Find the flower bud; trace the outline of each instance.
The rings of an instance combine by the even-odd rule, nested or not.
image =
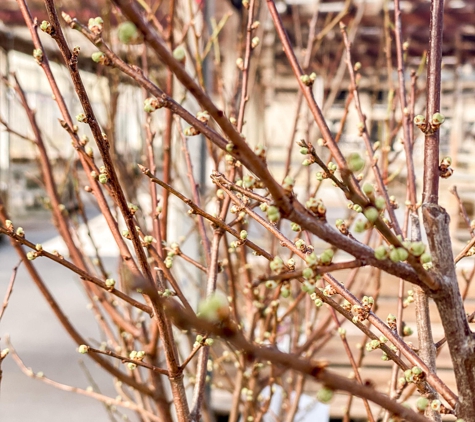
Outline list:
[[[186,59],[186,52],[183,46],[177,46],[173,51],[173,56],[175,59],[183,64],[185,63]]]
[[[364,214],[365,216],[368,220],[369,221],[373,223],[377,220],[379,215],[379,211],[376,208],[372,207],[368,207],[364,210]]]
[[[414,118],[414,124],[419,127],[420,126],[424,125],[426,122],[425,116],[421,115],[416,115]]]
[[[88,346],[83,344],[78,347],[78,352],[82,354],[84,354],[88,353],[89,349],[89,347]]]
[[[251,48],[254,49],[260,44],[260,40],[259,37],[255,36],[257,37],[253,37],[251,41]]]
[[[363,158],[357,153],[353,153],[349,155],[348,160],[348,168],[353,172],[359,172],[364,167],[365,163]]]
[[[425,397],[421,397],[417,400],[416,405],[417,409],[420,411],[425,411],[429,404],[429,400]]]
[[[333,397],[333,390],[330,389],[326,387],[324,387],[318,391],[317,394],[317,400],[321,402],[322,403],[329,403]]]
[[[116,283],[114,279],[106,279],[105,283],[108,288],[112,288],[114,287]]]
[[[137,41],[139,35],[138,30],[136,26],[133,22],[127,21],[120,24],[117,31],[117,35],[120,42],[124,44],[129,44],[133,42]]]
[[[108,178],[107,174],[100,174],[99,177],[99,182],[102,184],[106,184],[108,182]]]
[[[436,112],[438,113],[433,114],[431,122],[433,126],[440,126],[445,120],[445,116],[444,116],[440,113]]]

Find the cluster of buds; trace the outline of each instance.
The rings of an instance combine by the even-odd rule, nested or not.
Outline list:
[[[314,251],[314,247],[311,245],[307,245],[303,239],[297,239],[295,242],[295,246],[301,251],[304,253],[310,254]]]
[[[286,176],[283,182],[283,186],[284,190],[288,193],[291,193],[295,184],[295,180],[294,178],[290,176]]]
[[[403,308],[407,308],[410,304],[414,302],[414,291],[412,290],[408,290],[408,294],[406,298],[404,299],[403,304]]]
[[[450,166],[452,162],[451,158],[447,156],[442,159],[439,166],[439,173],[440,177],[444,178],[448,178],[451,177],[454,171]]]
[[[255,154],[263,160],[266,160],[267,156],[267,147],[261,144],[257,144],[254,149]]]
[[[174,254],[169,252],[167,255],[167,256],[164,261],[165,266],[169,269],[172,268],[173,264],[173,260]]]
[[[324,302],[318,297],[316,293],[312,293],[310,297],[311,297],[312,301],[313,300],[316,307],[319,308],[323,305]]]
[[[100,171],[99,178],[99,182],[102,184],[106,184],[109,180],[109,176],[107,170],[104,166],[101,166]]]
[[[281,217],[280,212],[278,208],[274,206],[267,206],[266,213],[268,218],[271,223],[277,223],[280,219]]]
[[[40,25],[41,32],[42,31],[50,35],[54,34],[54,30],[53,26],[47,21],[45,20],[44,19]]]
[[[317,217],[321,218],[321,219],[325,218],[326,212],[326,208],[322,200],[314,197],[310,197],[306,202],[306,208],[310,211],[317,215]]]
[[[337,219],[335,223],[335,224],[337,228],[343,235],[347,235],[349,234],[348,227],[345,221],[341,219]]]
[[[323,290],[323,295],[327,297],[330,297],[336,294],[337,292],[337,291],[333,285],[327,284]]]
[[[85,113],[79,113],[81,114],[76,115],[76,119],[78,122],[87,124],[89,120]]]
[[[144,101],[144,111],[148,113],[151,113],[158,109],[162,108],[163,107],[163,103],[157,99],[152,97],[148,98]]]
[[[270,269],[278,274],[285,270],[285,266],[283,261],[281,257],[279,256],[275,256],[273,260],[269,262]]]
[[[409,369],[404,372],[404,376],[407,383],[417,383],[421,382],[424,378],[424,374],[423,369],[417,366],[415,366],[411,369]]]
[[[110,64],[110,60],[108,58],[103,52],[99,51],[92,53],[91,58],[94,62],[106,66]]]
[[[158,295],[163,298],[166,298],[178,295],[173,290],[167,289],[162,290],[164,291],[158,291]]]
[[[351,311],[353,315],[352,322],[356,324],[357,322],[361,322],[365,321],[368,317],[370,312],[370,308],[368,306],[362,305],[364,306],[358,305],[354,305],[351,307]]]
[[[7,230],[11,233],[13,233],[14,230],[14,226],[12,221],[7,219],[6,221],[5,219],[5,226]]]
[[[105,284],[108,290],[111,291],[115,288],[116,281],[114,279],[110,278],[108,278],[107,280],[106,278]]]
[[[43,60],[43,53],[42,49],[34,49],[33,52],[33,56],[37,63],[37,64],[41,64]]]
[[[206,338],[201,335],[197,335],[194,343],[193,346],[195,348],[199,347],[203,345],[207,346],[211,346],[214,344],[214,340],[210,338]]]
[[[27,255],[27,259],[31,261],[35,260],[39,255],[40,257],[42,250],[43,252],[43,248],[41,244],[37,244],[35,247],[36,250],[32,251],[30,251],[25,255]]]
[[[129,210],[131,214],[131,215],[135,215],[139,209],[138,206],[132,203],[128,203],[127,205]]]
[[[100,35],[103,29],[103,25],[104,21],[101,17],[97,17],[95,18],[90,18],[88,22],[88,29],[93,33],[97,35]]]
[[[315,280],[306,280],[302,283],[301,288],[302,292],[312,294],[314,293],[316,288],[315,284]]]
[[[134,360],[140,362],[142,362],[145,356],[145,352],[143,351],[136,351],[134,350],[129,353],[129,359]],[[137,365],[136,363],[132,362],[127,362],[127,365],[128,369],[132,370],[136,369]]]
[[[192,126],[188,127],[184,130],[184,135],[187,136],[196,136],[200,134],[201,132],[199,130]]]
[[[439,129],[442,124],[445,120],[445,117],[441,113],[437,112],[438,113],[434,113],[429,123],[427,123],[426,118],[422,115],[416,115],[414,119],[414,124],[424,133],[428,134],[433,133]]]
[[[386,321],[389,328],[394,331],[397,330],[397,319],[392,313],[388,314],[387,319]]]
[[[252,190],[254,187],[256,183],[256,180],[254,176],[250,175],[244,175],[243,179],[242,180],[242,187],[244,187],[246,189]]]
[[[409,254],[408,252],[405,248],[401,247],[396,247],[398,248],[391,248],[391,249],[389,253],[389,258],[395,263],[404,261],[408,258]]]
[[[300,79],[303,84],[307,86],[312,86],[317,77],[316,73],[314,72],[313,71],[310,75],[304,74],[300,76]]]
[[[366,343],[365,349],[366,347],[366,351],[370,352],[380,348],[381,344],[380,340],[374,339]]]

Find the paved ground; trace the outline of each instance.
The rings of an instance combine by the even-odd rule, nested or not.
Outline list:
[[[5,348],[5,334],[10,334],[12,343],[27,366],[31,367],[35,372],[42,371],[51,379],[71,385],[86,388],[90,383],[78,362],[83,356],[76,352],[76,346],[57,321],[52,312],[24,269],[20,268],[10,303],[0,324],[0,348]],[[82,422],[86,420],[90,422],[101,422],[110,420],[102,404],[88,398],[72,393],[58,390],[39,381],[30,378],[21,373],[9,355],[2,364],[3,374],[0,397],[0,421],[5,422]],[[44,280],[67,315],[81,333],[86,337],[99,338],[91,312],[86,307],[86,300],[77,279],[69,273],[43,259],[38,259],[35,263]],[[28,238],[34,242],[44,243],[56,235],[47,217],[40,215],[16,223],[24,228]],[[12,268],[18,261],[16,253],[4,238],[0,245],[0,301],[3,301],[4,293],[11,275]],[[107,375],[86,357],[84,362],[103,392],[115,397]],[[112,267],[114,260],[110,258],[106,261]]]

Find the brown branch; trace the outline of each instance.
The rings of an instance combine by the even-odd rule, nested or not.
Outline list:
[[[17,265],[13,268],[12,273],[9,284],[6,291],[0,312],[0,322],[2,318],[9,303],[9,299],[13,291],[14,284],[15,282],[18,269],[21,264],[22,261],[20,260]]]
[[[104,350],[96,349],[86,345],[87,349],[87,353],[91,352],[101,354],[112,357],[118,359],[123,363],[125,362],[129,363],[133,363],[137,365],[151,370],[166,376],[169,376],[169,372],[166,370],[147,363],[139,360],[133,359],[119,355],[109,350]]]
[[[427,68],[427,90],[426,121],[430,124],[433,115],[440,110],[441,78],[442,53],[443,41],[443,28],[444,0],[431,0],[430,39]],[[423,187],[423,202],[426,203],[438,204],[439,175],[439,131],[435,130],[426,134],[424,146],[424,164]]]
[[[186,313],[183,309],[169,307],[168,309],[177,326],[185,328],[192,327],[200,331],[204,331],[221,337],[248,356],[260,359],[264,361],[270,361],[279,366],[297,371],[307,375],[331,389],[346,391],[356,396],[367,399],[389,410],[396,415],[400,416],[411,422],[428,422],[428,419],[394,401],[370,387],[360,385],[356,382],[326,370],[326,363],[301,358],[297,355],[284,353],[276,349],[265,346],[257,345],[248,341],[243,335],[236,325],[229,320],[224,320],[218,325],[213,324]]]
[[[103,395],[93,391],[86,390],[56,382],[48,378],[41,373],[35,373],[25,365],[14,349],[11,344],[9,344],[10,350],[13,359],[23,373],[31,378],[39,380],[58,389],[71,392],[98,400],[104,403],[108,406],[112,405],[136,411],[151,420],[157,422],[161,422],[161,419],[152,413],[149,412],[145,409],[140,407],[132,401],[125,401]]]

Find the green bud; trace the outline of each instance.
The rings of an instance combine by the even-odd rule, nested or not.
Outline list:
[[[83,113],[81,113],[76,116],[77,121],[83,123],[87,123],[87,118],[85,114]]]
[[[417,400],[416,405],[417,409],[420,411],[425,411],[429,404],[429,400],[425,397],[421,397]]]
[[[177,46],[173,51],[173,57],[178,61],[182,63],[185,63],[186,59],[186,52],[183,46]]]
[[[84,354],[88,353],[89,349],[89,347],[88,346],[83,344],[78,347],[78,352],[82,354]]]
[[[266,288],[271,289],[275,288],[277,285],[277,283],[275,281],[271,280],[267,280],[265,283]]]
[[[360,213],[363,211],[362,207],[360,205],[356,204],[354,204],[353,207],[352,207],[355,212]]]
[[[357,153],[351,153],[348,158],[348,168],[353,172],[358,172],[364,168],[365,163],[362,157]]]
[[[379,211],[376,208],[372,207],[368,207],[364,210],[364,214],[365,216],[368,220],[369,221],[373,223],[376,221],[379,215]]]
[[[300,232],[301,230],[301,226],[296,223],[292,222],[291,225],[291,227],[292,231],[296,232]]]
[[[128,369],[130,370],[134,370],[138,367],[137,366],[136,364],[132,362],[128,362],[127,365]]]
[[[366,195],[370,195],[374,193],[374,187],[373,185],[369,183],[365,183],[362,188],[363,191]]]
[[[270,222],[274,222],[274,223],[280,220],[280,213],[278,208],[274,206],[268,206],[267,211],[267,216]]]
[[[290,291],[289,289],[284,287],[285,288],[282,288],[280,293],[283,298],[288,298],[290,295]]]
[[[199,304],[198,309],[200,314],[199,316],[211,322],[217,322],[225,317],[229,314],[229,306],[227,301],[225,297],[221,294],[215,293]]]
[[[414,123],[416,126],[420,126],[426,123],[426,121],[425,116],[421,115],[416,115],[414,118]]]
[[[314,274],[314,272],[311,268],[307,267],[302,271],[302,274],[303,278],[308,279],[309,279],[313,278]]]
[[[433,400],[430,404],[431,409],[435,411],[439,411],[441,406],[441,404],[440,400]]]
[[[120,42],[125,44],[129,44],[137,40],[139,34],[136,26],[133,22],[127,21],[120,24],[117,31],[117,34]]]
[[[305,155],[307,155],[309,151],[308,152],[308,148],[304,147],[303,146],[300,150],[300,154]]]
[[[97,51],[99,52],[94,52],[91,56],[92,60],[97,63],[103,63],[104,60],[106,56],[105,55],[103,52]]]
[[[386,203],[384,198],[383,197],[379,197],[375,199],[375,204],[378,210],[384,210],[386,206]]]
[[[319,298],[317,298],[314,302],[316,307],[318,308],[322,306],[323,305],[323,301]]]
[[[383,260],[387,258],[388,254],[388,252],[385,246],[383,245],[376,247],[375,250],[375,258],[379,260]]]
[[[323,265],[327,265],[331,263],[333,258],[334,254],[333,250],[330,249],[326,249],[322,254],[321,253],[320,260]]]
[[[432,117],[432,124],[438,126],[440,126],[445,120],[445,116],[440,113],[434,113]]]
[[[105,283],[108,288],[112,288],[114,287],[116,283],[114,279],[106,279]]]
[[[426,247],[423,242],[412,242],[409,247],[410,251],[414,256],[418,257],[422,255],[425,251]]]
[[[106,184],[108,182],[108,178],[107,174],[100,174],[99,177],[99,182],[102,184]]]
[[[405,336],[409,336],[413,334],[413,332],[412,328],[406,325],[405,327],[404,325],[403,334]]]
[[[426,252],[420,256],[420,259],[421,263],[426,264],[432,261],[432,258],[430,253]]]
[[[333,390],[330,389],[326,387],[324,387],[317,392],[317,400],[321,402],[322,403],[329,403],[333,397]]]

